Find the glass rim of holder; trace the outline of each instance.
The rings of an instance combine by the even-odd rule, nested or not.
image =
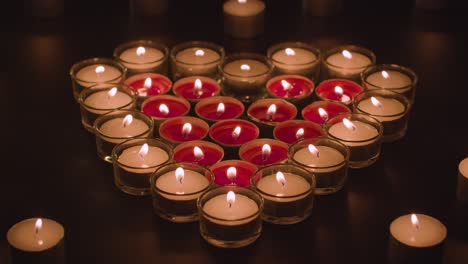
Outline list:
[[[123,109],[128,106],[132,104],[136,104],[136,92],[132,88],[127,85],[123,83],[115,83],[117,84],[109,83],[102,83],[91,86],[87,89],[82,90],[78,98],[78,101],[84,108],[99,111],[108,111],[102,114],[104,114],[111,111]],[[130,102],[124,105],[120,106],[116,108],[96,108],[85,104],[85,99],[94,93],[107,90],[110,90],[115,87],[119,91],[127,94],[131,98]]]
[[[93,128],[96,133],[96,135],[98,135],[104,138],[117,140],[137,138],[137,137],[141,137],[149,132],[153,129],[154,125],[154,121],[152,117],[143,112],[136,110],[114,110],[102,115],[96,119],[93,125]],[[148,125],[148,129],[141,133],[137,135],[129,137],[114,137],[103,134],[101,132],[98,126],[112,119],[111,117],[120,116],[118,115],[123,114],[125,113],[129,114],[131,113],[133,117],[136,115],[142,117],[141,119]]]
[[[419,78],[415,71],[407,67],[396,64],[376,64],[366,67],[360,74],[362,84],[366,86],[370,85],[370,86],[379,88],[380,89],[392,90],[397,92],[402,91],[409,89],[413,87],[416,88],[417,84],[418,84]],[[387,88],[368,82],[367,79],[371,74],[385,70],[390,70],[397,71],[403,73],[410,78],[411,84],[402,87],[390,88],[392,87]]]
[[[159,62],[164,62],[169,56],[169,48],[165,45],[163,43],[157,42],[151,40],[147,40],[139,39],[141,40],[136,40],[125,42],[120,44],[114,49],[113,54],[114,57],[116,61],[125,63],[131,65],[148,65],[153,64]],[[137,47],[138,46],[144,46],[154,48],[161,51],[163,55],[160,59],[153,61],[141,63],[137,63],[128,61],[126,61],[120,58],[120,55],[126,50],[133,47]]]
[[[322,59],[322,54],[321,50],[317,47],[311,44],[305,42],[299,41],[288,41],[284,42],[276,43],[267,49],[267,56],[271,61],[280,65],[292,65],[301,66],[310,64],[312,65],[316,63],[319,63]],[[280,61],[273,59],[273,55],[280,50],[286,48],[292,48],[290,49],[298,48],[305,49],[309,51],[310,51],[316,55],[316,59],[312,61],[304,63],[284,63]]]
[[[322,58],[323,63],[328,67],[330,66],[339,69],[348,69],[355,70],[360,69],[362,68],[363,70],[370,66],[375,65],[376,61],[376,56],[374,52],[367,48],[361,46],[353,45],[338,45],[340,46],[333,47],[325,51]],[[364,55],[370,59],[370,64],[365,66],[365,67],[343,67],[329,63],[327,59],[328,59],[328,57],[336,53],[340,53],[344,50],[349,50],[347,51],[357,52],[363,55]]]
[[[327,136],[333,139],[344,142],[355,143],[361,143],[373,141],[382,137],[383,133],[383,126],[381,122],[377,119],[367,114],[361,113],[349,112],[351,113],[342,113],[331,118],[325,122],[323,126]],[[377,135],[371,138],[363,140],[347,140],[339,138],[333,135],[328,132],[330,128],[337,123],[342,122],[343,118],[350,118],[352,116],[360,118],[356,119],[350,119],[351,121],[356,120],[360,121],[361,120],[366,120],[366,125],[371,123],[379,125],[377,126],[372,126],[377,129]]]
[[[185,65],[201,65],[196,63],[191,63],[178,60],[177,61],[177,56],[178,52],[182,51],[182,50],[199,46],[202,48],[207,48],[212,50],[218,53],[220,56],[219,58],[213,61],[205,63],[202,63],[203,65],[212,64],[214,65],[221,62],[225,59],[225,52],[224,47],[212,42],[200,40],[196,40],[192,41],[188,41],[179,43],[172,47],[170,51],[170,57],[173,62],[178,63]]]
[[[389,89],[368,89],[363,91],[355,96],[352,105],[353,105],[353,109],[359,111],[353,113],[361,114],[365,114],[372,117],[393,117],[404,116],[411,109],[411,105],[408,98],[401,94],[396,92]],[[377,95],[387,98],[391,98],[393,99],[398,98],[397,100],[401,102],[405,106],[404,111],[395,114],[389,115],[381,115],[369,113],[363,110],[359,107],[359,103],[363,100],[371,97]],[[384,120],[380,122],[385,122]]]
[[[232,53],[226,56],[224,60],[218,67],[219,72],[223,75],[226,75],[231,77],[240,78],[252,78],[259,77],[264,75],[271,74],[274,68],[274,64],[271,62],[269,58],[262,54],[251,52],[235,52],[237,53]],[[227,64],[237,60],[244,59],[248,59],[246,58],[258,61],[266,65],[268,69],[264,72],[254,75],[243,76],[235,74],[234,74],[224,71],[224,67]]]
[[[270,104],[274,104],[273,102],[277,101],[289,106],[292,106],[294,110],[293,111],[293,115],[289,120],[291,120],[296,118],[298,113],[298,110],[296,106],[283,98],[279,97],[276,97],[272,98],[266,98],[260,99],[252,103],[249,107],[245,112],[248,118],[253,121],[255,122],[262,123],[274,126],[282,122],[274,121],[263,121],[259,119],[250,113],[254,106],[258,106],[257,105],[266,101],[271,101],[272,103]],[[289,121],[287,120],[285,120],[285,121]]]

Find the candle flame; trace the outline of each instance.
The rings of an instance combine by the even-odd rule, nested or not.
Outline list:
[[[144,84],[144,88],[149,89],[151,88],[152,84],[152,79],[149,77],[145,79]]]
[[[352,59],[352,54],[347,50],[343,50],[342,53],[343,56],[348,59]]]
[[[183,183],[184,176],[185,172],[184,174],[184,169],[180,167],[178,167],[175,171],[175,176],[177,181],[181,184]]]
[[[225,107],[224,103],[220,102],[217,107],[217,109],[216,113],[218,116],[222,115],[225,111]]]
[[[201,57],[199,56],[204,56],[205,52],[203,50],[199,49],[195,51],[195,56]]]
[[[197,161],[198,161],[204,158],[204,154],[202,150],[197,146],[195,146],[193,150],[194,156]]]
[[[38,218],[35,223],[35,234],[37,235],[42,227],[43,223],[42,219],[40,218]]]
[[[375,97],[371,97],[371,101],[374,106],[380,108],[382,107],[382,103],[376,98]]]
[[[278,183],[282,185],[282,187],[284,187],[286,183],[286,181],[284,175],[281,171],[278,171],[276,174],[276,179]]]
[[[271,104],[268,109],[267,112],[268,119],[271,120],[273,119],[273,115],[276,113],[277,109],[276,105],[275,104]]]
[[[391,77],[390,76],[388,72],[386,71],[382,71],[381,73],[383,78],[387,79]]]
[[[202,87],[202,83],[200,79],[196,79],[194,83],[194,88],[197,89],[201,89]]]
[[[299,128],[296,133],[296,138],[298,139],[303,137],[304,136],[304,132],[305,132],[303,128]]]
[[[199,97],[200,96],[201,96],[203,92],[202,91],[202,83],[200,79],[196,79],[194,83],[194,92],[195,96]]]
[[[169,113],[169,109],[168,106],[164,104],[160,104],[159,106],[159,110],[161,114],[166,115],[170,114]]]
[[[103,73],[105,71],[105,67],[103,66],[98,66],[97,68],[96,66],[95,72],[98,74]]]
[[[130,125],[133,121],[133,116],[130,114],[128,114],[128,116],[127,114],[123,120],[122,124],[124,128]]]
[[[292,86],[291,83],[290,83],[285,80],[281,80],[281,83],[284,90],[287,91],[291,90]]]
[[[308,147],[308,149],[310,153],[318,158],[319,158],[319,151],[313,144],[309,144]]]
[[[343,92],[343,88],[339,86],[335,86],[334,91],[337,95],[341,97],[342,95],[343,97],[344,90]]]
[[[229,206],[229,208],[231,208],[235,201],[236,197],[234,192],[233,191],[229,191],[227,194],[227,198],[226,199]]]
[[[271,146],[268,144],[264,144],[262,147],[262,158],[264,161],[268,159],[268,158],[271,153]]]
[[[145,54],[146,53],[146,49],[143,47],[138,47],[136,51],[137,56],[140,56]]]
[[[319,114],[324,121],[327,121],[329,118],[329,116],[325,109],[321,108],[319,108],[318,111]]]
[[[411,221],[413,226],[417,229],[419,229],[419,220],[416,214],[411,214]]]
[[[286,48],[285,51],[286,55],[291,56],[297,55],[296,54],[294,50],[290,48]]]
[[[149,147],[147,143],[144,143],[140,149],[138,153],[138,155],[141,156],[139,157],[143,159],[148,153],[149,149]]]
[[[113,88],[109,90],[107,94],[108,94],[108,99],[112,98],[113,97],[117,94],[117,90],[118,91],[116,87],[113,87]]]
[[[190,134],[190,133],[192,129],[192,125],[189,123],[185,123],[182,128],[182,133],[184,138],[187,138],[188,134]]]
[[[241,132],[241,128],[240,126],[236,126],[232,133],[232,137],[236,140],[239,136]]]
[[[343,118],[343,121],[342,121],[345,126],[350,130],[354,132],[356,130],[356,126],[348,119],[347,118]]]
[[[233,180],[235,179],[237,175],[237,171],[236,167],[231,166],[231,167],[228,168],[226,174],[227,172],[227,176],[231,181],[235,181]]]
[[[241,70],[244,71],[250,71],[250,66],[247,64],[242,64],[240,67]]]

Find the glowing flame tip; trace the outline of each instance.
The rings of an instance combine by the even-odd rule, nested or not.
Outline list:
[[[348,119],[347,118],[343,118],[343,121],[342,121],[345,126],[350,130],[354,131],[356,130],[356,126]]]
[[[241,128],[240,126],[236,126],[232,133],[232,137],[235,139],[237,139],[239,136],[241,132]]]
[[[130,114],[128,114],[128,116],[127,114],[123,120],[122,124],[124,128],[130,125],[133,121],[133,116]]]
[[[310,153],[318,158],[319,158],[319,151],[316,146],[312,145],[314,144],[309,144],[308,147],[308,149]]]
[[[388,72],[386,71],[382,71],[381,73],[383,78],[388,79],[390,76]]]
[[[229,206],[229,208],[231,208],[235,201],[236,197],[234,192],[233,191],[229,191],[227,194],[227,195],[226,199]]]
[[[204,56],[205,52],[203,50],[199,49],[195,51],[195,56]]]
[[[352,59],[352,55],[351,52],[350,52],[347,50],[343,50],[342,53],[343,56],[348,59]]]
[[[234,179],[235,179],[237,175],[237,171],[236,167],[231,166],[231,167],[228,168],[226,173],[228,178],[232,181],[234,181]]]
[[[143,47],[138,47],[136,51],[137,56],[140,56],[145,54],[146,53],[146,49]]]
[[[250,71],[250,66],[247,64],[242,64],[240,67],[241,70],[244,71]]]
[[[329,119],[329,116],[325,109],[321,108],[319,108],[318,111],[319,114],[325,122],[326,121]]]
[[[118,89],[115,87],[111,88],[108,92],[108,97],[109,99],[113,97],[117,94]]]
[[[98,66],[97,68],[96,66],[95,72],[98,74],[103,73],[105,71],[105,67],[103,66]]]
[[[282,185],[282,187],[284,187],[286,183],[285,177],[283,173],[280,171],[279,170],[276,174],[276,179],[278,183]]]
[[[170,114],[169,113],[169,109],[168,106],[164,104],[160,104],[159,106],[159,110],[161,114],[166,115]]]
[[[184,176],[185,172],[184,174],[184,169],[180,167],[178,167],[175,172],[175,176],[178,183],[179,182],[181,185],[183,182]]]
[[[371,101],[374,106],[380,108],[382,107],[382,103],[376,98],[375,97],[371,97]]]
[[[286,55],[291,56],[297,55],[296,54],[294,50],[290,48],[286,48],[285,51]]]
[[[304,136],[304,132],[305,132],[303,128],[299,128],[296,133],[296,138],[298,139],[303,137]]]
[[[149,147],[147,143],[144,143],[140,149],[138,153],[138,155],[142,158],[144,158],[147,154],[149,150]]]
[[[195,159],[198,161],[204,158],[204,154],[202,150],[202,149],[197,146],[195,146],[193,150]]]

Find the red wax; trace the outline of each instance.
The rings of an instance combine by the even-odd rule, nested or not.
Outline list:
[[[335,101],[342,102],[342,96],[335,92],[335,87],[340,86],[343,90],[343,95],[349,96],[350,100],[344,103],[348,104],[352,103],[354,97],[358,94],[363,91],[363,88],[358,84],[352,81],[343,79],[329,79],[331,80],[326,80],[319,84],[316,90],[317,96],[323,99]]]
[[[210,136],[214,141],[218,142],[223,145],[238,146],[252,140],[257,138],[259,135],[259,131],[258,127],[254,124],[248,121],[237,119],[230,119],[226,120],[223,120],[216,123],[211,127],[209,132]],[[241,131],[237,138],[233,136],[233,132],[238,125],[241,129]]]
[[[244,144],[239,151],[239,155],[241,159],[252,163],[258,166],[265,166],[277,163],[280,163],[288,159],[288,145],[283,142],[277,140],[269,139],[257,139]],[[264,144],[268,144],[271,148],[271,151],[269,155],[263,155],[263,149]]]
[[[219,93],[221,89],[218,83],[213,79],[201,76],[192,76],[190,77],[182,78],[175,83],[173,89],[174,94],[181,97],[191,100],[198,100],[204,98],[215,96]],[[198,93],[195,92],[195,82],[197,78],[201,81],[202,85]]]
[[[182,116],[184,117],[176,117],[168,119],[161,124],[159,128],[159,133],[161,137],[169,141],[174,142],[183,142],[203,139],[207,135],[209,128],[208,124],[202,120],[194,117]],[[183,131],[183,127],[185,123],[190,123],[192,127],[191,131],[184,136]]]
[[[172,81],[163,75],[151,73],[146,73],[142,74],[133,75],[124,82],[136,91],[139,96],[151,96],[155,95],[164,94],[170,90],[172,85]],[[145,89],[144,85],[145,81],[148,77],[152,79],[151,87]],[[146,94],[143,93],[146,92]]]
[[[177,162],[194,162],[206,167],[208,167],[221,161],[224,155],[224,152],[222,148],[216,144],[210,142],[199,140],[194,141],[186,142],[179,145],[174,149],[173,160]],[[203,153],[203,157],[197,158],[194,154],[194,147],[199,147]]]
[[[281,122],[295,118],[297,114],[297,108],[292,104],[282,99],[260,99],[252,104],[249,108],[247,112],[248,116],[255,120],[263,122]],[[268,109],[272,104],[276,104],[276,112],[270,117],[268,114]]]
[[[347,113],[351,112],[349,108],[345,105],[340,103],[328,101],[317,101],[305,107],[302,111],[302,115],[304,119],[311,121],[318,124],[323,125],[326,121],[319,113],[318,108],[322,108],[326,111],[328,115],[328,120],[335,116],[342,113]]]
[[[213,173],[215,178],[214,183],[221,186],[226,185],[234,184],[238,186],[250,186],[251,184],[250,180],[253,174],[256,172],[257,168],[256,166],[248,162],[239,160],[227,160],[216,164],[210,167]],[[231,167],[235,167],[237,173],[235,178],[231,180],[227,175],[227,170]]]
[[[300,139],[307,138],[312,138],[326,135],[322,129],[319,125],[309,121],[303,120],[290,120],[281,123],[274,128],[273,133],[275,138],[289,144],[293,143]],[[296,136],[297,132],[300,128],[304,128],[304,133],[302,137],[298,138]]]
[[[236,118],[240,116],[244,111],[244,105],[238,100],[230,97],[222,96],[214,96],[216,97],[207,98],[200,101],[195,107],[195,111],[198,116],[209,120],[216,121]],[[225,106],[225,111],[219,114],[218,115],[217,110],[219,103],[223,103]]]
[[[308,95],[312,93],[315,87],[313,82],[309,79],[302,76],[296,75],[281,75],[271,79],[267,84],[267,91],[271,94],[278,97],[291,98],[303,97]],[[288,90],[285,89],[282,84],[282,80],[287,81],[292,87]]]
[[[190,109],[190,103],[184,99],[169,95],[157,95],[159,96],[154,96],[147,99],[143,102],[141,108],[143,112],[153,117],[162,118],[168,118],[182,116],[188,113]],[[161,104],[165,104],[169,110],[167,114],[160,111]]]

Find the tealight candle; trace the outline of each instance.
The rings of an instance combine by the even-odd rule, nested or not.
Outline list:
[[[383,126],[383,134],[382,139],[385,141],[393,141],[402,138],[406,133],[409,117],[410,103],[406,97],[393,91],[381,89],[377,90],[368,90],[356,96],[353,103],[355,112],[367,114],[373,117],[381,122]]]
[[[217,247],[230,248],[237,248],[246,246],[254,242],[260,236],[262,227],[261,213],[263,206],[263,200],[258,194],[249,189],[235,186],[224,186],[215,188],[203,194],[197,202],[200,218],[200,234],[207,242]]]
[[[458,174],[457,196],[458,200],[462,203],[467,204],[468,202],[468,158],[466,158],[460,162],[458,168],[459,173]]]
[[[168,93],[171,89],[172,85],[172,81],[165,76],[159,74],[153,73],[143,73],[141,74],[137,74],[127,79],[124,83],[134,89],[137,94],[138,98],[138,107],[140,107],[142,103],[146,99],[151,96],[160,95]]]
[[[202,99],[219,95],[221,89],[219,85],[216,80],[207,77],[199,76],[191,76],[189,77],[185,77],[180,79],[174,83],[173,91],[175,95],[186,99],[194,104]]]
[[[239,152],[239,156],[241,159],[252,163],[259,167],[263,167],[269,165],[281,163],[285,163],[288,159],[288,145],[284,142],[267,138],[261,139],[256,139],[246,143],[240,147]]]
[[[94,121],[94,129],[96,137],[97,154],[102,159],[108,162],[112,162],[111,152],[116,145],[126,140],[138,137],[146,137],[151,136],[154,124],[151,117],[141,112],[133,110],[115,110],[101,116]]]
[[[263,1],[255,0],[228,0],[223,4],[224,20],[224,29],[225,33],[235,38],[241,38],[245,39],[252,38],[262,33],[264,28],[264,15],[265,5]]]
[[[172,147],[158,139],[142,138],[137,138],[135,139],[127,140],[115,146],[112,153],[112,157],[114,172],[114,183],[119,189],[128,194],[141,196],[150,194],[150,176],[158,167],[166,163],[171,159],[172,153]]]
[[[236,99],[231,97],[225,96],[213,96],[215,97],[206,98],[198,102],[195,107],[195,111],[196,115],[210,124],[212,124],[220,120],[233,119],[239,118],[244,112],[244,107],[243,103]]]
[[[374,163],[378,158],[380,154],[382,131],[383,133],[383,125],[377,120],[370,116],[362,114],[355,114],[345,113],[336,116],[325,123],[325,129],[329,137],[335,139],[348,146],[350,151],[349,166],[352,168],[359,168],[366,167]]]
[[[213,181],[213,175],[208,169],[200,165],[193,163],[172,163],[164,165],[155,171],[151,177],[151,185],[153,201],[153,206],[155,213],[164,219],[174,222],[192,222],[198,220],[198,214],[196,204],[198,197],[204,192],[209,189]]]
[[[180,144],[174,148],[173,160],[177,162],[193,162],[199,164],[203,166],[208,167],[219,162],[223,159],[224,155],[224,150],[219,145],[207,141],[199,140],[185,142]]]
[[[303,108],[301,113],[303,118],[306,120],[322,125],[329,119],[339,114],[344,113],[351,113],[350,109],[345,105],[337,102],[329,101],[316,101]]]
[[[430,216],[422,214],[407,214],[399,217],[392,222],[390,226],[390,239],[388,253],[389,263],[442,263],[443,257],[443,246],[447,233],[446,227],[438,220]]]
[[[83,125],[89,132],[94,133],[93,126],[94,121],[101,115],[114,110],[125,109],[134,109],[136,106],[135,92],[127,86],[123,84],[111,85],[113,84],[103,84],[90,87],[90,89],[82,90],[77,101],[80,103],[81,121]]]
[[[124,43],[118,46],[114,51],[114,55],[115,59],[127,68],[129,76],[139,73],[147,73],[149,72],[167,75],[168,71],[168,65],[167,61],[168,57],[168,49],[165,45],[148,40],[138,40]]]
[[[225,160],[211,166],[210,169],[214,175],[214,180],[215,184],[220,186],[227,185],[234,185],[241,186],[245,187],[250,186],[252,177],[257,170],[257,167],[253,164],[249,162],[241,160]]]
[[[272,137],[273,129],[280,123],[285,121],[290,120],[295,118],[297,114],[297,110],[296,106],[290,103],[283,99],[275,98],[264,98],[266,99],[261,99],[253,103],[252,104],[247,111],[247,117],[251,120],[260,128],[260,132],[263,137]]]
[[[195,140],[199,140],[203,139],[207,136],[209,129],[209,125],[201,119],[193,117],[185,116],[181,116],[168,119],[161,123],[159,127],[159,135],[165,140],[169,142],[174,145],[181,144],[179,143]]]
[[[171,58],[171,66],[173,79],[177,80],[183,77],[197,75],[207,76],[217,80],[218,66],[223,62],[225,53],[224,48],[214,43],[198,41],[189,42],[181,43],[173,47],[170,54]]]
[[[70,70],[70,74],[72,81],[72,86],[75,99],[78,99],[79,94],[82,90],[90,87],[97,84],[108,83],[118,83],[125,79],[126,73],[126,68],[121,64],[111,59],[105,58],[94,58],[81,61],[73,65]]]
[[[316,178],[316,185],[315,194],[330,194],[339,191],[344,185],[347,179],[347,173],[349,154],[349,149],[343,144],[338,141],[324,137],[319,137],[317,138],[300,140],[289,148],[289,157],[292,163],[301,166],[310,171],[313,172]]]
[[[402,66],[391,64],[382,64],[380,65],[376,65],[369,67],[362,72],[361,77],[362,86],[367,89],[384,89],[391,90],[398,93],[402,94],[408,98],[410,102],[414,101],[416,87],[418,80],[416,73],[410,69]]]
[[[329,79],[331,80],[326,80],[320,83],[316,89],[315,92],[318,98],[322,100],[335,101],[348,105],[351,105],[354,98],[357,94],[361,93],[364,89],[355,82],[343,79]]]
[[[272,46],[267,50],[267,55],[273,63],[275,67],[274,72],[275,75],[289,74],[305,76],[313,81],[318,81],[320,64],[320,51],[316,48],[308,44],[301,42],[283,42]]]
[[[292,144],[299,140],[307,138],[312,138],[325,135],[325,133],[321,127],[321,126],[309,121],[303,120],[290,120],[281,123],[276,126],[273,131],[274,138],[278,140],[282,141],[288,144]]]
[[[297,75],[280,75],[269,80],[266,85],[267,91],[270,96],[275,97],[282,98],[291,102],[301,107],[308,103],[311,99],[315,86],[313,82],[309,79],[305,77]]]
[[[311,213],[313,206],[315,183],[315,178],[313,173],[295,165],[272,165],[263,168],[258,171],[252,179],[252,184],[254,188],[264,199],[264,208],[262,214],[263,220],[276,224],[292,224],[300,222],[307,218]]]
[[[53,220],[45,218],[30,218],[17,223],[10,228],[7,233],[7,240],[10,246],[10,258],[12,263],[65,263],[65,249],[64,236],[65,234],[63,226],[59,223]]]
[[[342,46],[330,49],[325,53],[324,60],[324,67],[325,73],[328,77],[325,79],[338,78],[349,79],[357,82],[360,81],[360,73],[369,66],[375,64],[376,59],[375,54],[371,51],[367,49],[361,47],[355,46]]]

